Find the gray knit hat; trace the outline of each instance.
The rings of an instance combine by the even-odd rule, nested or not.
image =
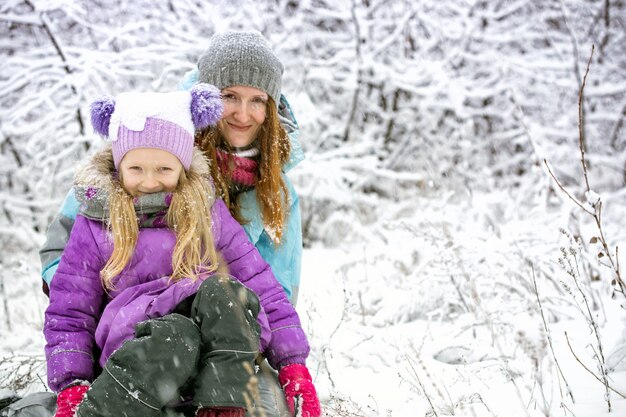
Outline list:
[[[228,31],[214,34],[209,41],[209,45],[198,61],[199,81],[215,85],[220,90],[229,86],[238,85],[253,87],[262,90],[272,97],[277,106],[280,100],[283,66],[274,53],[269,43],[259,32],[253,31],[240,32],[236,31]]]

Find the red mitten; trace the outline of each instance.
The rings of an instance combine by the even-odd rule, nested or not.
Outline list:
[[[76,385],[64,389],[57,395],[57,409],[54,417],[73,417],[77,407],[81,402],[86,392],[89,388],[89,386],[83,385]]]
[[[320,417],[321,413],[321,409],[318,397],[309,372],[305,365],[301,364],[290,364],[280,369],[278,377],[284,392],[290,412],[297,416],[308,417]]]

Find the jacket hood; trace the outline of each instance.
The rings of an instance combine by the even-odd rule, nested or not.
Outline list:
[[[281,95],[278,112],[279,112],[279,120],[281,124],[285,129],[288,135],[291,146],[291,150],[289,159],[283,167],[284,172],[287,172],[304,160],[305,156],[299,141],[300,129],[289,103],[285,97]]]
[[[109,196],[114,192],[119,192],[121,187],[116,179],[118,174],[114,166],[112,149],[109,144],[107,147],[88,157],[80,163],[75,173],[74,186],[76,198],[80,204],[80,213],[86,217],[98,220],[108,219],[108,206]],[[171,200],[171,193],[165,192],[159,192],[134,198],[135,209],[138,215],[151,215],[167,209]],[[188,172],[194,172],[210,180],[209,162],[199,149],[194,148],[191,165]],[[212,195],[211,205],[214,199]]]

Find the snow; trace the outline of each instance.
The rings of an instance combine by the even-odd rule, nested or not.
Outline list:
[[[575,416],[619,416],[626,412],[626,401],[612,393],[613,412],[609,414],[603,401],[603,386],[589,377],[570,352],[564,337],[566,332],[575,351],[582,355],[590,352],[589,329],[577,320],[562,321],[550,326],[555,354],[577,402],[573,405],[559,396],[552,357],[547,352],[542,324],[526,312],[509,313],[499,316],[499,323],[476,323],[471,314],[463,314],[451,322],[426,318],[397,323],[378,324],[366,317],[367,311],[349,312],[348,304],[360,302],[346,298],[346,294],[352,292],[340,268],[351,255],[345,249],[319,249],[306,250],[303,265],[304,274],[298,310],[311,337],[313,352],[309,362],[320,397],[329,406],[328,415],[344,415],[346,404],[358,404],[359,416],[410,416],[425,415],[431,408],[429,401],[434,404],[438,415],[527,416],[557,414],[559,401],[563,401]],[[614,305],[609,317],[622,317],[604,325],[604,342],[609,346],[624,340],[624,312]],[[622,392],[626,392],[626,370],[611,373],[611,385]],[[534,372],[543,373],[545,387],[533,386],[534,382],[525,378]],[[507,340],[498,327],[510,327],[516,340]],[[536,361],[534,370],[530,369],[525,354]],[[620,367],[626,368],[623,350]],[[595,369],[588,357],[586,366]],[[368,272],[376,275],[376,266]]]
[[[37,252],[71,182],[76,162],[102,143],[88,124],[89,103],[97,97],[129,91],[171,91],[194,65],[214,30],[257,29],[271,41],[285,68],[283,88],[299,123],[306,160],[288,173],[300,197],[305,245],[298,310],[313,348],[308,361],[327,417],[381,416],[524,416],[625,417],[626,399],[610,390],[611,413],[606,400],[606,388],[588,371],[606,375],[610,387],[626,396],[626,298],[611,281],[624,274],[626,239],[626,163],[624,2],[459,1],[452,0],[332,2],[315,0],[262,2],[248,0],[205,2],[136,0],[131,2],[57,0],[28,2],[10,0],[0,5],[0,347],[0,394],[46,391],[42,328],[47,299],[42,293]],[[585,153],[589,187],[584,182],[578,139],[578,93],[593,43],[595,47],[585,91]],[[571,196],[563,193],[547,166]],[[602,234],[592,214],[601,220]]]

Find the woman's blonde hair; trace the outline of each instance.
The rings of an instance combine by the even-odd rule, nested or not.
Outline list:
[[[218,257],[215,247],[212,234],[211,208],[214,192],[209,180],[198,173],[182,171],[176,190],[172,193],[172,200],[167,212],[167,226],[176,234],[176,242],[172,256],[172,272],[170,279],[175,282],[184,278],[199,279],[199,274],[215,271],[218,267]],[[109,219],[108,226],[113,237],[114,250],[100,274],[103,285],[106,289],[114,289],[113,279],[124,269],[131,259],[138,239],[139,227],[132,196],[122,188],[121,177],[115,184],[109,200]]]
[[[258,178],[255,186],[257,199],[259,205],[264,226],[275,245],[279,244],[283,236],[290,203],[288,190],[281,174],[283,165],[287,162],[290,154],[291,148],[288,136],[284,128],[280,124],[276,104],[272,98],[268,97],[266,108],[266,118],[260,129],[256,139],[261,156],[258,169]],[[229,172],[221,172],[216,155],[216,149],[233,149],[225,138],[216,127],[209,127],[198,134],[197,143],[209,160],[211,173],[216,190],[217,195],[224,200],[234,218],[241,224],[247,223],[247,219],[243,218],[238,201],[230,195],[231,182]],[[228,165],[230,170],[234,169],[234,162]]]

